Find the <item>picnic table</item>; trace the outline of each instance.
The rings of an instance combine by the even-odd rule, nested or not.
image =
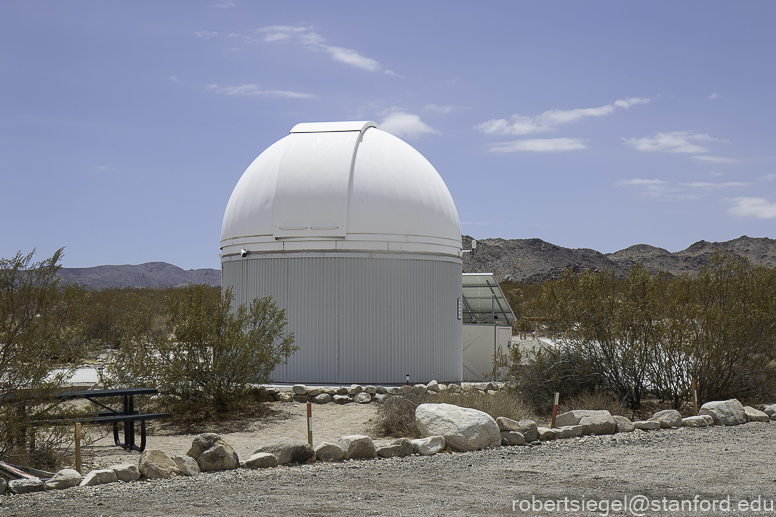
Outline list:
[[[114,389],[71,391],[60,392],[55,396],[61,401],[79,399],[86,399],[106,410],[71,420],[75,422],[105,424],[113,424],[114,441],[116,445],[125,449],[143,452],[147,444],[146,424],[147,420],[166,418],[167,413],[138,413],[134,407],[134,396],[139,395],[153,395],[158,394],[158,390],[153,388],[122,388]],[[123,405],[119,410],[102,403],[97,399],[114,398],[119,397],[123,399]],[[135,424],[138,420],[140,424],[140,445],[136,445],[135,434]],[[119,423],[123,423],[124,441],[120,441],[119,430]]]

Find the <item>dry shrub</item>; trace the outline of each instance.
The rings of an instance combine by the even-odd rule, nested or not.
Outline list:
[[[479,390],[459,393],[451,393],[445,390],[438,394],[430,394],[413,390],[400,395],[388,397],[378,408],[377,419],[375,426],[377,433],[384,436],[417,438],[421,436],[415,421],[415,410],[421,403],[445,403],[480,410],[495,418],[502,416],[513,420],[534,419],[534,415],[528,405],[507,391],[499,391],[492,395],[481,392]]]
[[[613,415],[620,415],[627,416],[631,413],[627,408],[623,401],[617,399],[611,395],[597,390],[592,392],[584,392],[566,399],[559,401],[559,414],[573,410],[607,410]]]
[[[511,392],[504,390],[497,391],[493,394],[488,394],[477,390],[458,393],[443,392],[434,398],[434,403],[446,403],[479,410],[489,414],[492,418],[505,417],[518,421],[525,419],[535,419],[534,413],[529,406]]]
[[[403,394],[386,398],[382,404],[378,406],[377,417],[375,428],[378,434],[382,436],[418,438],[420,434],[415,421],[415,411],[418,405],[431,401],[431,396],[426,393],[415,390],[410,390]]]

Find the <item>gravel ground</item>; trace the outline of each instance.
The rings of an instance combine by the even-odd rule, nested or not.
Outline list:
[[[442,453],[432,456],[302,465],[255,471],[242,469],[227,472],[202,474],[196,477],[134,482],[7,497],[0,503],[0,515],[77,515],[86,517],[110,515],[184,516],[193,515],[463,515],[749,515],[758,513],[724,512],[727,497],[733,510],[742,502],[776,500],[776,472],[773,467],[773,445],[776,441],[776,426],[772,423],[750,423],[738,427],[666,430],[570,439],[529,446],[506,447],[469,453]],[[651,508],[641,511],[632,506],[629,511],[574,511],[574,504],[609,504],[613,507],[626,496],[633,502],[636,495],[646,497]],[[671,511],[672,499],[691,506],[696,495],[695,509]],[[560,500],[561,510],[535,507],[548,499]],[[534,510],[520,511],[520,501],[533,499]],[[722,500],[722,509],[703,511],[716,500]]]

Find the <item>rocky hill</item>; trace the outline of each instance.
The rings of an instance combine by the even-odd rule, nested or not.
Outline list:
[[[671,253],[664,249],[642,244],[637,245],[609,254],[604,254],[591,249],[572,249],[560,247],[539,239],[517,239],[507,240],[498,238],[477,240],[477,250],[473,253],[464,254],[463,272],[493,272],[499,281],[509,277],[514,280],[529,283],[544,281],[556,277],[566,268],[578,271],[590,268],[597,270],[614,267],[621,276],[638,260],[642,260],[646,268],[653,271],[664,270],[675,276],[684,272],[694,273],[710,258],[717,248],[736,255],[746,257],[754,263],[772,267],[776,266],[776,239],[742,237],[725,242],[715,242],[699,241],[684,250]],[[463,236],[464,249],[471,249],[471,236]]]
[[[61,268],[58,275],[64,282],[79,284],[89,289],[97,289],[122,287],[142,287],[161,288],[202,283],[212,286],[221,286],[221,272],[216,269],[203,269],[185,270],[165,262],[152,262],[136,265],[106,265],[87,268]]]
[[[597,270],[614,267],[621,276],[638,260],[642,260],[645,266],[652,271],[663,270],[675,275],[685,272],[693,273],[706,263],[717,248],[746,257],[754,263],[772,267],[776,266],[776,239],[742,237],[726,242],[714,242],[700,241],[681,251],[672,253],[664,249],[642,244],[637,245],[609,254],[604,254],[591,249],[571,249],[558,246],[539,239],[517,239],[507,240],[498,238],[477,240],[477,252],[464,254],[463,272],[493,272],[500,281],[508,277],[517,281],[531,283],[544,281],[558,276],[566,267],[578,272],[590,268]],[[165,262],[153,262],[137,265],[107,265],[88,268],[62,268],[59,273],[64,282],[77,283],[91,289],[119,287],[144,287],[161,288],[196,283],[219,286],[221,282],[220,270],[214,269],[185,270]],[[462,236],[464,249],[471,249],[471,236]]]

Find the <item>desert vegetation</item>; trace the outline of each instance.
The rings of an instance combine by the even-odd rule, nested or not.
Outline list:
[[[0,259],[0,456],[20,464],[57,467],[68,452],[70,421],[83,413],[75,405],[57,404],[55,394],[63,389],[77,367],[107,351],[111,357],[102,382],[109,387],[148,386],[157,388],[166,395],[156,403],[184,420],[188,415],[228,417],[238,412],[240,404],[250,402],[249,392],[254,384],[269,381],[269,374],[296,350],[293,334],[287,333],[285,311],[277,307],[269,297],[255,300],[250,306],[234,306],[232,292],[200,285],[164,290],[142,289],[110,289],[90,292],[78,286],[61,283],[57,275],[63,252],[61,248],[50,257],[38,262],[34,261],[34,253],[18,253],[10,259]]]
[[[563,398],[599,391],[623,402],[633,409],[638,409],[646,397],[655,398],[677,409],[691,400],[692,379],[697,379],[700,402],[735,397],[746,400],[773,396],[776,377],[776,269],[751,264],[747,259],[717,252],[696,276],[649,272],[637,262],[623,279],[618,279],[614,270],[565,272],[557,279],[546,283],[528,300],[520,299],[517,308],[524,321],[518,325],[531,326],[557,342],[557,348],[546,348],[531,357],[524,357],[518,348],[513,349],[505,367],[505,378],[519,395],[538,410],[546,411],[549,405],[547,393],[560,392]]]

